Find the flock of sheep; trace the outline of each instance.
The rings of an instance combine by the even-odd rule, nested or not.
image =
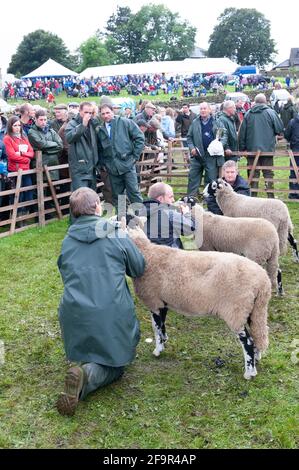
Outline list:
[[[168,308],[189,316],[212,315],[223,319],[231,330],[237,335],[243,350],[245,365],[244,378],[249,379],[257,374],[256,363],[268,346],[268,329],[267,325],[268,305],[271,295],[271,287],[277,290],[278,296],[283,294],[281,275],[278,262],[279,255],[286,251],[288,240],[291,245],[295,261],[299,263],[299,259],[296,241],[293,236],[293,228],[287,206],[281,200],[273,199],[251,198],[235,193],[230,185],[220,179],[209,184],[205,191],[215,193],[217,202],[224,216],[218,216],[204,211],[198,204],[193,207],[193,215],[200,223],[196,224],[195,239],[199,251],[181,250],[153,244],[147,238],[141,228],[128,229],[129,235],[143,254],[146,261],[146,271],[142,277],[134,279],[134,286],[136,294],[151,311],[156,343],[154,353],[157,357],[163,351],[167,337],[165,323]]]

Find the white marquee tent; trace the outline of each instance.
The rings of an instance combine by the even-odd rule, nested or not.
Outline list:
[[[125,64],[121,64],[86,68],[80,75],[81,78],[99,77],[104,78],[115,76],[128,75],[138,75],[143,74],[147,75],[164,73],[168,75],[174,74],[185,75],[196,73],[221,73],[230,74],[234,72],[239,65],[226,58],[203,58],[201,59],[186,59],[182,61],[147,62],[143,63]]]
[[[77,76],[78,74],[62,65],[50,58],[48,60],[39,67],[28,74],[22,77],[23,78],[35,78],[52,77],[73,76]]]

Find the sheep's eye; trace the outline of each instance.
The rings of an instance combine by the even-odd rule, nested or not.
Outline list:
[[[211,186],[214,191],[217,187],[217,183],[216,182],[212,182],[212,186]]]

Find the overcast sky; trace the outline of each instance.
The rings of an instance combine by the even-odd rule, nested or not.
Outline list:
[[[208,2],[202,2],[198,0],[107,0],[68,1],[54,0],[29,3],[22,0],[15,0],[11,5],[9,1],[1,1],[0,8],[1,17],[0,40],[0,67],[4,73],[24,36],[38,29],[42,29],[56,34],[62,39],[69,50],[73,53],[80,44],[94,34],[97,29],[103,29],[111,15],[116,12],[117,5],[130,7],[133,13],[137,12],[141,6],[149,3],[156,4],[165,4],[171,11],[179,13],[181,19],[188,20],[189,23],[197,28],[196,45],[203,48],[208,48],[208,41],[219,16],[226,7],[245,8],[255,8],[262,13],[271,21],[271,34],[277,45],[278,54],[276,58],[278,62],[289,58],[290,47],[299,47],[298,22],[298,1],[291,0],[287,4],[256,0],[212,0]]]

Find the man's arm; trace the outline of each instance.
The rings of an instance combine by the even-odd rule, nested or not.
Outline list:
[[[143,256],[134,243],[128,237],[121,239],[124,252],[125,256],[126,274],[133,278],[141,277],[144,272],[145,268],[145,260]]]
[[[182,235],[187,236],[191,234],[195,229],[195,222],[190,213],[187,215],[180,214],[180,213],[174,210],[170,210],[169,213],[170,222],[172,223],[173,227],[173,231],[178,235]]]
[[[128,120],[129,126],[129,134],[133,142],[134,150],[134,156],[136,161],[139,160],[141,154],[144,148],[145,142],[145,137],[143,133],[139,128],[135,122],[131,120]]]
[[[79,141],[84,133],[85,133],[86,128],[87,127],[82,124],[78,124],[75,122],[70,121],[67,125],[65,129],[65,133],[66,139],[69,144]]]

